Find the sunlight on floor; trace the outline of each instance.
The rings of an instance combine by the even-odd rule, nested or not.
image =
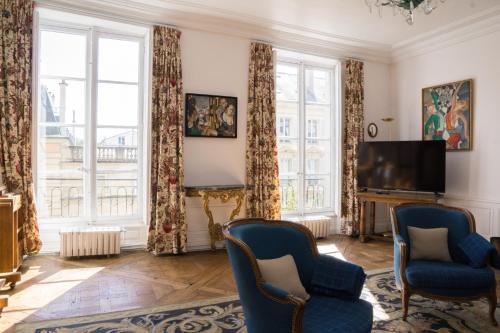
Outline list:
[[[58,298],[63,297],[66,293],[105,268],[106,267],[98,267],[67,269],[63,269],[44,278],[43,277],[46,273],[41,266],[31,266],[23,275],[22,281],[18,283],[13,293],[9,298],[9,307],[4,309],[4,314],[10,314],[8,321],[3,321],[0,326],[0,331],[3,331],[17,322],[23,321],[27,318]],[[34,283],[30,280],[42,278],[43,279]],[[17,304],[29,304],[29,307],[25,306],[20,306]],[[47,284],[52,285],[47,289]],[[28,284],[32,285],[25,287]]]
[[[389,320],[390,316],[384,311],[382,307],[377,301],[377,300],[371,291],[365,286],[363,289],[362,294],[362,298],[367,301],[371,303],[373,306],[373,319],[374,321],[378,321]]]
[[[344,260],[346,260],[346,258],[345,258],[335,244],[327,244],[323,245],[319,244],[318,246],[318,250],[320,254],[322,254],[336,257],[337,258]]]

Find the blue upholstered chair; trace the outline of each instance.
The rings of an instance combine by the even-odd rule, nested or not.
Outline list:
[[[224,227],[224,235],[226,239],[226,245],[244,312],[248,333],[318,333],[341,332],[345,333],[370,332],[372,327],[373,315],[372,305],[364,300],[339,297],[331,297],[314,293],[311,288],[311,281],[315,267],[319,260],[333,259],[319,256],[314,236],[308,229],[295,223],[283,221],[272,221],[260,219],[242,219],[229,222]],[[288,254],[292,255],[297,266],[301,282],[311,296],[308,301],[304,301],[263,280],[256,259],[271,259],[281,257]],[[344,278],[354,280],[353,275],[348,271],[344,273]],[[362,269],[357,265],[358,271]]]
[[[475,232],[475,221],[473,215],[466,210],[437,204],[422,204],[403,204],[392,208],[391,212],[394,241],[394,272],[397,286],[401,291],[404,321],[407,316],[410,296],[416,294],[426,297],[446,301],[466,301],[484,297],[488,299],[490,304],[490,317],[493,325],[497,325],[494,314],[497,304],[495,275],[491,267],[474,268],[467,265],[467,260],[457,245],[470,233]],[[448,248],[453,262],[446,262],[422,260],[410,260],[410,241],[407,226],[422,228],[448,228]]]

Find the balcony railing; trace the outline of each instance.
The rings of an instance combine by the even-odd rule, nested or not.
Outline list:
[[[137,163],[137,153],[138,149],[134,146],[101,146],[97,148],[97,162],[127,163]],[[71,162],[79,162],[83,161],[84,150],[82,146],[70,146]]]
[[[84,196],[84,191],[83,186],[71,184],[77,182],[82,182],[82,179],[59,179],[49,178],[50,182],[58,182],[62,184],[58,185],[48,185],[39,189],[39,208],[41,217],[50,218],[73,218],[85,215]],[[108,184],[100,185],[102,181],[98,179],[96,205],[97,215],[102,217],[134,215],[138,213],[137,179],[114,179],[108,182],[121,182],[125,185],[112,185]]]
[[[323,179],[317,178],[312,179],[306,179],[304,198],[304,204],[306,209],[320,209],[325,207],[325,187],[319,182]],[[285,178],[280,180],[281,207],[283,211],[296,211],[298,203],[298,178]]]

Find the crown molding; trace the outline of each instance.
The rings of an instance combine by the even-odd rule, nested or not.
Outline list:
[[[495,32],[500,31],[500,6],[496,6],[487,10],[465,18],[439,28],[427,33],[419,35],[411,39],[395,44],[392,48],[391,56],[393,64],[406,59],[438,51],[438,50],[449,47],[490,34]]]
[[[355,58],[367,61],[381,62],[387,64],[391,62],[391,45],[361,40],[327,33],[290,24],[232,12],[224,9],[208,7],[206,5],[174,0],[163,1],[155,0],[142,0],[141,2],[124,0],[35,0],[38,6],[46,8],[63,10],[74,13],[92,15],[97,17],[117,20],[144,25],[165,25],[174,26],[180,29],[196,30],[255,40],[265,41],[277,47],[292,50],[298,50],[316,55],[340,58]]]

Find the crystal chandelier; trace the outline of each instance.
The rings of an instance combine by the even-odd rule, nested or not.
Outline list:
[[[412,26],[414,22],[414,14],[417,9],[422,9],[425,14],[427,15],[433,12],[437,5],[437,0],[365,0],[365,1],[371,12],[374,6],[378,9],[379,15],[382,16],[382,11],[383,7],[392,7],[394,15],[399,11],[405,18],[407,23]],[[442,3],[446,0],[440,0]]]

